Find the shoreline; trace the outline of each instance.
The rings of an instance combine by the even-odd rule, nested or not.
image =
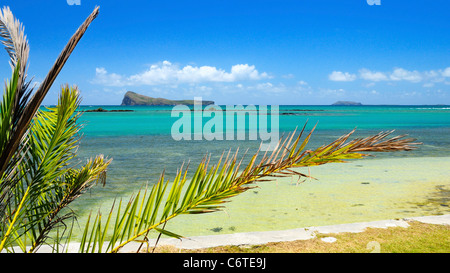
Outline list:
[[[257,245],[275,242],[284,242],[300,240],[306,240],[315,238],[317,234],[356,233],[362,232],[368,228],[381,228],[398,227],[409,228],[408,221],[416,221],[427,224],[450,225],[450,213],[445,215],[423,216],[399,219],[385,220],[366,222],[360,222],[345,224],[322,226],[317,226],[275,231],[270,231],[248,232],[218,235],[193,236],[180,239],[170,238],[161,238],[158,243],[158,246],[171,246],[180,249],[189,249],[191,250],[222,246],[228,246]],[[142,243],[132,242],[122,248],[118,253],[135,253]],[[77,253],[81,243],[70,243],[66,253]],[[48,246],[42,246],[37,253],[51,253],[51,248]],[[155,245],[157,239],[148,239],[149,246]]]
[[[400,219],[430,215],[450,214],[448,199],[450,192],[450,181],[445,170],[450,161],[450,157],[444,158],[429,158],[425,160],[393,158],[389,159],[371,159],[346,163],[343,169],[341,164],[327,165],[311,168],[311,175],[319,179],[297,184],[297,178],[278,178],[274,181],[261,183],[257,187],[229,200],[223,211],[200,215],[181,215],[168,222],[166,230],[188,237],[254,232],[286,230],[302,227],[337,225],[351,223],[376,221],[386,219]],[[101,210],[106,216],[116,198],[104,198],[101,205]],[[84,226],[88,213],[78,214],[79,227]],[[74,241],[78,241],[82,230],[77,228],[74,231]],[[85,196],[94,202],[102,195]],[[154,232],[148,235],[153,240],[158,234]],[[86,203],[98,208],[96,203]]]
[[[311,230],[317,230],[366,227],[373,225],[389,226],[404,225],[403,220],[382,220],[386,219],[412,219],[443,218],[431,215],[443,214],[450,218],[450,210],[447,203],[450,183],[446,170],[450,157],[411,159],[393,158],[368,160],[349,162],[345,168],[338,164],[320,166],[310,170],[318,180],[297,184],[297,179],[285,178],[262,184],[258,188],[237,196],[228,204],[224,211],[192,217],[188,215],[183,215],[170,221],[166,229],[189,238],[182,241],[163,237],[158,245],[171,244],[176,247],[190,248],[202,243],[204,248],[218,243],[227,245],[264,244],[267,240],[286,241],[298,240],[296,238],[311,239]],[[137,249],[137,243],[130,243],[120,252],[133,252],[133,248]],[[69,247],[69,253],[77,252],[77,240],[73,240]],[[435,186],[445,186],[446,190],[442,196]],[[154,245],[157,235],[148,237],[150,246]],[[108,200],[101,206],[106,210],[110,209]],[[39,252],[51,252],[49,248],[43,246]],[[427,200],[437,200],[428,204]],[[81,227],[84,222],[80,221]]]
[[[160,246],[172,246],[178,249],[198,249],[222,246],[257,245],[275,242],[284,242],[300,240],[306,240],[315,238],[317,234],[344,233],[357,233],[362,232],[368,228],[409,227],[408,221],[416,221],[429,224],[450,225],[450,214],[444,215],[415,217],[399,219],[364,222],[323,226],[315,226],[303,228],[275,231],[248,232],[231,234],[217,235],[195,236],[179,240],[174,238],[161,238],[158,244]],[[138,248],[140,244],[132,243],[124,248],[119,252],[132,252]],[[155,244],[156,240],[149,240],[149,245]]]

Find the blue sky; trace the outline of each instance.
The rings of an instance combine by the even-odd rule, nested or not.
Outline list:
[[[450,0],[424,1],[381,0],[379,5],[369,5],[366,0],[299,0],[295,1],[273,0],[244,1],[222,0],[196,1],[80,0],[80,5],[68,5],[73,0],[19,1],[1,1],[1,6],[9,6],[17,18],[24,24],[31,48],[28,73],[36,83],[42,81],[65,44],[78,27],[96,6],[100,6],[100,14],[94,21],[66,64],[44,102],[55,105],[59,88],[63,83],[76,84],[80,88],[84,105],[119,105],[127,89],[153,97],[175,99],[192,99],[199,96],[206,100],[214,100],[218,104],[330,104],[338,100],[360,101],[364,104],[450,104]],[[11,74],[6,51],[0,55],[0,72],[5,80]]]

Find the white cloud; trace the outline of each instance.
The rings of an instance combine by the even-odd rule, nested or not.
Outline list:
[[[431,71],[425,71],[423,74],[423,75],[425,79],[429,79],[435,81],[440,81],[442,80],[441,75],[441,73],[437,71],[433,70],[429,70]]]
[[[233,82],[247,80],[259,80],[271,77],[265,72],[261,73],[256,70],[254,65],[242,64],[238,64],[231,67],[231,71],[227,72],[212,66],[195,66],[187,65],[181,68],[177,65],[173,64],[167,60],[160,63],[151,65],[148,69],[141,73],[126,77],[113,73],[109,73],[103,68],[96,68],[96,76],[92,82],[109,86],[126,86],[149,85],[163,85],[170,84],[220,82]]]
[[[441,76],[446,77],[450,77],[450,67],[448,67],[440,73],[443,75]]]
[[[404,80],[414,82],[420,82],[423,78],[420,72],[416,71],[409,71],[402,68],[397,68],[391,73],[390,78],[391,80],[398,81]]]
[[[331,89],[327,88],[329,89],[319,89],[317,95],[321,97],[328,98],[340,98],[344,96],[345,96],[346,92],[347,91],[341,88],[339,89]]]
[[[388,79],[388,78],[385,73],[379,72],[373,72],[367,69],[363,68],[364,69],[359,70],[359,74],[362,79],[372,81],[383,81]]]
[[[262,83],[258,83],[253,85],[246,86],[245,90],[250,91],[257,91],[257,93],[279,94],[290,92],[288,93],[291,94],[296,91],[297,91],[297,89],[292,87],[293,86],[289,87],[282,83],[277,83],[266,82]]]
[[[375,83],[373,82],[372,82],[362,85],[367,88],[369,88],[375,86]]]
[[[231,67],[231,74],[225,73],[226,77],[232,78],[231,79],[231,81],[242,80],[257,80],[267,78],[269,77],[267,73],[266,72],[260,73],[256,70],[254,65],[250,66],[247,64],[238,64]],[[221,81],[225,81],[223,80],[218,80]]]
[[[405,81],[415,83],[424,82],[428,87],[430,82],[436,83],[439,82],[444,82],[446,77],[450,77],[450,67],[446,67],[448,68],[436,70],[420,71],[415,70],[411,71],[403,68],[396,68],[389,72],[372,71],[368,69],[364,68],[360,69],[358,76],[351,74],[348,72],[333,71],[329,76],[329,79],[335,81],[352,81],[357,78],[368,81],[372,82],[385,81],[390,82],[394,82]]]
[[[295,77],[294,75],[290,73],[291,74],[282,75],[283,78],[287,79],[291,79]]]
[[[96,84],[99,84],[107,86],[124,86],[122,76],[119,75],[114,73],[108,73],[105,68],[101,67],[102,68],[96,68],[96,76],[92,82]]]
[[[355,74],[351,74],[347,72],[344,73],[340,71],[334,71],[329,75],[329,79],[333,81],[353,81],[356,79],[356,75]]]

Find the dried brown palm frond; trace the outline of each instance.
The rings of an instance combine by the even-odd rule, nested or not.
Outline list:
[[[408,135],[400,135],[387,140],[382,141],[385,137],[394,132],[393,130],[386,132],[382,132],[376,135],[360,139],[356,139],[349,143],[352,146],[350,150],[352,152],[362,152],[366,151],[373,152],[386,152],[398,150],[403,150],[407,151],[412,150],[418,147],[413,145],[419,145],[423,143],[415,143],[416,139],[410,138],[403,138]]]

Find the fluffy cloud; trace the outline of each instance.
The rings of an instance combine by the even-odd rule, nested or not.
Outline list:
[[[388,79],[388,78],[385,73],[379,72],[373,72],[369,70],[364,68],[359,71],[359,74],[362,79],[372,81],[383,81]]]
[[[413,82],[420,82],[423,78],[420,72],[416,71],[409,71],[402,68],[397,68],[391,73],[390,78],[391,80],[395,81],[399,81],[403,80]]]
[[[360,69],[358,77],[354,74],[351,74],[347,72],[334,71],[329,75],[329,79],[333,81],[352,81],[358,78],[365,80],[373,82],[384,81],[405,81],[414,83],[423,82],[443,82],[446,77],[450,77],[450,66],[444,69],[424,71],[421,72],[416,70],[411,71],[403,68],[396,68],[389,72],[372,71],[366,68]]]
[[[105,85],[108,86],[123,86],[123,81],[122,76],[114,73],[108,73],[105,68],[100,67],[102,68],[96,68],[96,76],[92,83]]]
[[[356,79],[356,75],[355,74],[351,74],[347,72],[344,73],[340,71],[334,71],[329,75],[329,79],[333,81],[353,81]]]
[[[448,67],[440,73],[443,75],[441,76],[446,77],[450,77],[450,67]]]
[[[97,68],[95,77],[93,83],[111,86],[126,86],[149,85],[158,85],[190,83],[223,82],[231,82],[247,80],[258,80],[270,77],[264,72],[262,73],[258,72],[253,65],[243,64],[239,64],[232,66],[230,72],[225,71],[212,66],[194,66],[188,65],[181,68],[178,66],[168,61],[163,61],[162,63],[154,64],[141,73],[126,77],[113,73],[109,73],[103,68]]]

